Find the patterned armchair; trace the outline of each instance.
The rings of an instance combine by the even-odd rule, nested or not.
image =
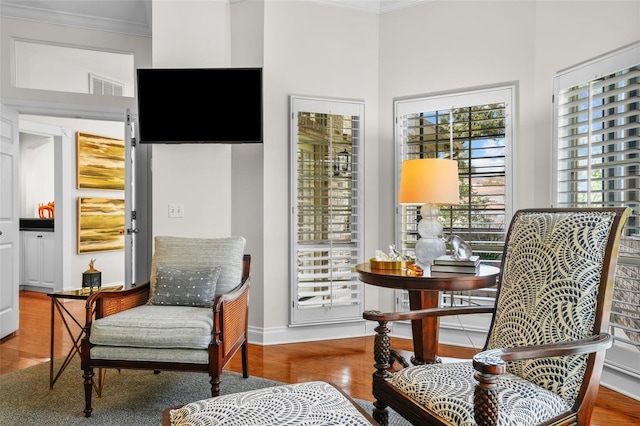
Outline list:
[[[219,395],[222,370],[241,348],[243,376],[248,378],[247,353],[249,280],[251,256],[244,253],[245,241],[244,237],[235,237],[211,239],[158,236],[155,240],[155,250],[151,267],[151,276],[148,282],[123,291],[94,293],[86,302],[85,335],[81,343],[80,353],[85,393],[85,416],[90,418],[92,410],[92,389],[94,385],[94,368],[145,369],[157,372],[164,370],[202,372],[209,372],[212,396]]]
[[[598,389],[606,349],[612,345],[612,338],[607,332],[620,235],[630,210],[623,208],[584,208],[580,209],[531,209],[516,211],[507,234],[492,321],[484,350],[471,361],[410,366],[392,373],[387,321],[405,319],[402,313],[385,314],[374,311],[364,312],[364,318],[379,322],[374,349],[377,369],[373,376],[374,416],[383,426],[388,424],[386,407],[391,407],[414,424],[500,425],[589,424]],[[411,319],[487,311],[486,308],[412,310]]]

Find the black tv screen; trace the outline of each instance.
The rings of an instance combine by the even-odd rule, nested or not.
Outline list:
[[[263,143],[262,68],[208,68],[162,69],[137,69],[138,133],[139,143]]]

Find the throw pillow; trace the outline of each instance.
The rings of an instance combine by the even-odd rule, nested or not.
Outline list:
[[[159,266],[157,270],[157,283],[155,292],[153,296],[153,304],[158,305],[183,306],[206,307],[211,307],[215,298],[216,284],[222,267],[218,266],[207,270],[185,270],[177,269],[165,266]]]
[[[221,238],[197,238],[162,236],[156,236],[154,253],[151,265],[149,304],[153,304],[157,281],[156,275],[158,266],[165,266],[185,270],[201,270],[221,266],[221,270],[216,287],[216,295],[227,293],[239,285],[242,277],[243,258],[246,239],[240,236]]]

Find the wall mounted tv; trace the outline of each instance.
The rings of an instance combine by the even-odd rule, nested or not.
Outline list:
[[[184,68],[166,69],[137,69],[138,121],[139,143],[216,143],[225,144],[248,143],[263,143],[262,68]]]

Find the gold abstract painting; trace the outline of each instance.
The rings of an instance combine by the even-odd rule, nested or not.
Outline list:
[[[125,147],[124,140],[78,132],[77,133],[77,189],[86,189],[124,190],[125,184]]]
[[[123,250],[125,242],[124,238],[125,232],[125,201],[123,199],[88,197],[79,197],[78,202],[78,254],[104,251]]]

